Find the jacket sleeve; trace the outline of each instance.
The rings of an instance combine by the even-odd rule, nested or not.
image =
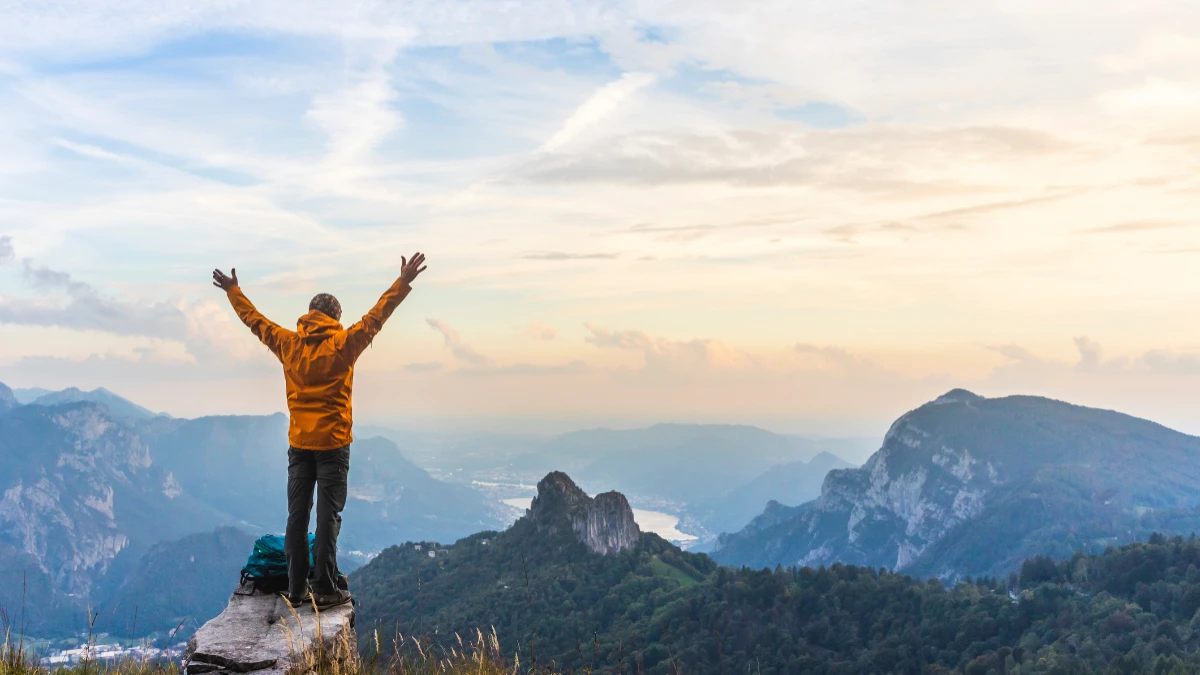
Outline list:
[[[281,353],[283,341],[291,332],[274,323],[261,314],[244,294],[239,287],[235,286],[227,292],[227,296],[236,313],[241,320],[262,343],[268,347],[278,358],[282,358]]]
[[[382,328],[386,321],[411,290],[411,286],[402,280],[398,279],[381,297],[374,307],[358,322],[348,328],[345,346],[346,353],[352,363],[362,354]]]

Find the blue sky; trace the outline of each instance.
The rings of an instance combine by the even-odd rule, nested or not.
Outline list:
[[[893,417],[957,385],[988,395],[1034,393],[1121,409],[1200,433],[1189,403],[1200,390],[1200,289],[1192,272],[1200,247],[1195,121],[1200,100],[1200,8],[1158,0],[1101,9],[1090,3],[944,3],[487,2],[449,1],[403,3],[47,2],[0,9],[0,380],[14,386],[104,386],[175,415],[282,410],[277,368],[206,281],[212,268],[236,266],[246,291],[275,320],[288,325],[318,290],[337,293],[350,316],[367,309],[398,272],[400,256],[424,250],[431,268],[360,367],[356,409],[367,420],[537,429],[668,420],[750,422],[786,430],[859,435],[879,433]]]

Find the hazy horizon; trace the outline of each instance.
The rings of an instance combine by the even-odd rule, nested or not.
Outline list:
[[[1193,403],[1200,394],[1199,178],[1195,174],[1200,87],[1200,7],[1155,1],[1099,9],[1092,3],[982,2],[970,6],[693,2],[402,3],[147,3],[117,5],[72,1],[13,5],[0,17],[0,380],[14,387],[107,387],[144,406],[180,416],[272,413],[285,409],[279,368],[209,283],[211,269],[237,267],[243,289],[267,316],[289,327],[318,290],[335,293],[353,322],[399,274],[401,255],[426,252],[429,268],[356,369],[357,420],[482,421],[517,430],[657,421],[747,423],[790,433],[877,438],[902,413],[959,386],[988,397],[1029,393],[1127,413],[1200,434]]]

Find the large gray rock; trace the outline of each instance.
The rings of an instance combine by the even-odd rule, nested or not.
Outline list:
[[[337,653],[339,643],[347,644],[349,654],[358,651],[354,629],[355,615],[353,606],[348,604],[317,613],[310,605],[293,612],[280,595],[251,592],[249,588],[243,587],[232,595],[226,608],[220,615],[203,625],[190,640],[184,662],[186,675],[205,673],[254,673],[258,675],[282,674],[291,663],[293,655],[323,646],[328,654]]]

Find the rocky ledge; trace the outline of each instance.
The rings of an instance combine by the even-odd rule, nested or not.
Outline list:
[[[538,492],[526,516],[541,528],[556,529],[564,518],[577,537],[594,552],[608,555],[636,546],[641,534],[628,501],[621,493],[614,491],[600,494],[592,499],[563,472],[551,472],[537,484]]]
[[[323,648],[326,654],[357,652],[357,644],[354,630],[355,614],[353,606],[349,604],[318,613],[310,606],[293,611],[279,595],[258,593],[242,586],[232,595],[226,608],[220,615],[203,625],[190,640],[184,662],[184,672],[188,675],[203,673],[254,673],[258,675],[282,674],[291,666],[294,655]]]

